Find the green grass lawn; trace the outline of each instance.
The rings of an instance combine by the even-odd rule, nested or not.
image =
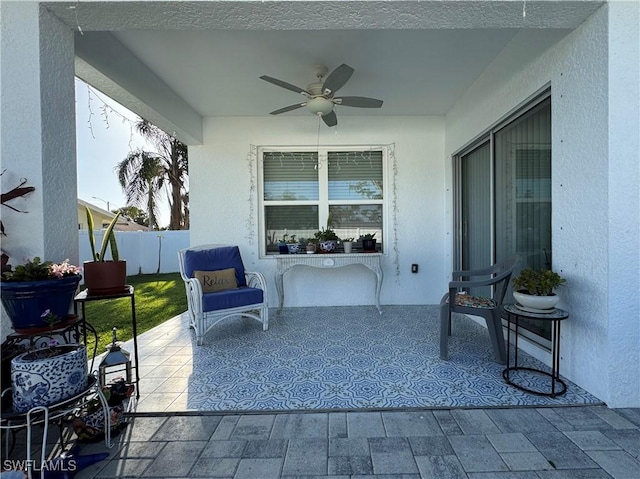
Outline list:
[[[127,276],[127,283],[134,287],[138,335],[187,310],[187,306],[184,283],[181,278],[179,273],[170,273],[166,274],[151,274],[131,276]],[[97,354],[104,352],[107,345],[111,343],[113,326],[117,328],[118,341],[125,341],[133,338],[131,314],[131,302],[129,297],[98,301],[90,301],[86,303],[86,320],[98,331],[98,347]],[[88,337],[88,352],[93,352],[93,338]]]

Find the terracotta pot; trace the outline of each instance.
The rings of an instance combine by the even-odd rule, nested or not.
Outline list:
[[[125,289],[126,279],[126,260],[119,261],[91,262],[84,262],[84,283],[88,291],[88,294],[97,296],[122,293]]]

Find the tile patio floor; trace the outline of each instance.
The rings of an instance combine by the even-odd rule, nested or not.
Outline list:
[[[372,307],[285,308],[280,312],[271,309],[270,329],[265,333],[256,322],[249,320],[229,320],[221,323],[207,335],[202,346],[196,346],[186,318],[176,317],[139,336],[138,349],[140,358],[141,396],[135,412],[183,412],[187,411],[220,412],[228,411],[245,412],[292,410],[340,410],[427,407],[550,406],[602,403],[598,399],[570,382],[567,393],[554,399],[530,395],[507,385],[502,378],[503,366],[494,362],[486,330],[468,318],[456,317],[449,348],[450,361],[439,359],[439,319],[437,305],[421,306],[386,306],[382,316]],[[548,390],[549,377],[540,376],[527,385],[536,389]],[[520,364],[547,368],[528,355],[520,353]],[[134,346],[128,342],[123,346],[131,352]]]
[[[143,477],[156,478],[188,478],[192,477],[250,479],[288,478],[381,479],[459,478],[464,479],[580,479],[619,478],[640,479],[640,409],[610,409],[603,405],[548,407],[438,408],[361,411],[196,412],[183,412],[187,401],[185,387],[191,374],[192,344],[189,331],[185,334],[180,318],[173,318],[162,327],[141,335],[138,348],[144,365],[140,368],[142,396],[128,426],[114,440],[115,446],[108,450],[103,443],[82,445],[80,455],[109,451],[110,457],[75,474],[76,479]],[[12,456],[21,457],[19,445]]]

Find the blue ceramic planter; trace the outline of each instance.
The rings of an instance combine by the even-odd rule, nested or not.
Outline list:
[[[49,326],[41,315],[48,310],[62,321],[67,317],[81,277],[81,275],[41,281],[19,282],[0,282],[2,304],[11,320],[14,330],[20,333],[49,329]]]
[[[283,243],[278,243],[278,246],[279,254],[289,254],[289,250],[287,244]]]
[[[49,406],[57,404],[77,395],[86,389],[88,380],[88,362],[85,346],[81,344],[55,346],[58,355],[51,357],[47,357],[43,354],[48,348],[26,352],[12,359],[11,371],[13,402],[13,412],[18,413],[24,413],[37,406]]]

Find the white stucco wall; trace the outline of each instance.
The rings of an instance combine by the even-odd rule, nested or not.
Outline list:
[[[438,302],[443,292],[444,173],[443,164],[444,142],[444,117],[352,117],[342,116],[336,130],[321,126],[320,145],[377,145],[394,143],[397,166],[397,225],[399,274],[396,272],[393,225],[390,225],[383,264],[384,278],[381,296],[381,304],[426,304]],[[190,180],[191,244],[224,243],[240,245],[246,267],[264,273],[270,286],[269,301],[272,306],[278,305],[274,283],[275,262],[273,258],[260,259],[258,251],[257,222],[258,209],[256,191],[250,189],[256,186],[257,165],[253,164],[253,184],[247,159],[250,145],[317,145],[318,120],[311,116],[295,117],[207,118],[204,127],[205,146],[190,148]],[[374,275],[363,267],[355,266],[339,270],[297,269],[285,274],[286,306],[374,304]],[[410,272],[412,262],[420,265],[417,275]],[[392,197],[388,197],[389,217],[392,222]]]
[[[73,33],[45,9],[32,2],[1,2],[0,7],[0,44],[2,52],[0,70],[0,155],[3,169],[7,171],[2,177],[2,191],[6,192],[19,184],[21,178],[27,178],[27,185],[37,188],[29,196],[11,202],[12,206],[28,214],[18,213],[3,207],[2,218],[7,236],[2,238],[2,248],[10,257],[10,263],[17,264],[35,256],[57,262],[68,258],[76,265],[78,258],[78,241],[75,209],[68,206],[76,203],[76,180]],[[9,322],[3,310],[1,335],[4,339],[9,329]]]
[[[609,174],[616,172],[618,161],[637,171],[637,146],[619,144],[614,147],[616,158],[611,157],[609,118],[608,23],[608,7],[605,6],[569,35],[534,61],[511,70],[517,63],[518,50],[526,45],[527,31],[521,32],[466,93],[447,117],[445,150],[447,157],[515,108],[527,98],[550,84],[552,93],[552,122],[553,268],[567,278],[567,287],[562,290],[562,306],[570,311],[571,317],[563,326],[561,342],[562,374],[614,407],[640,404],[638,362],[624,358],[623,351],[638,353],[638,307],[628,303],[626,296],[638,297],[638,269],[614,270],[609,262],[611,253],[618,250],[618,234],[625,229],[611,223],[610,190]],[[637,40],[638,27],[622,21],[615,29],[634,32]],[[637,202],[629,205],[636,231],[639,213]],[[631,187],[631,199],[637,199],[638,182]],[[452,224],[451,201],[449,197],[447,227]],[[620,154],[636,159],[631,161],[618,159]],[[610,376],[613,370],[617,371],[615,382]],[[451,166],[448,160],[448,178],[451,178]],[[637,236],[630,246],[638,247]],[[609,309],[616,304],[616,315]],[[625,280],[612,279],[622,274]],[[612,280],[619,287],[611,288]]]
[[[608,142],[609,246],[608,256],[609,276],[608,314],[609,318],[609,404],[640,407],[640,294],[640,199],[640,3],[633,1],[611,2],[608,8],[609,18],[608,93]]]

